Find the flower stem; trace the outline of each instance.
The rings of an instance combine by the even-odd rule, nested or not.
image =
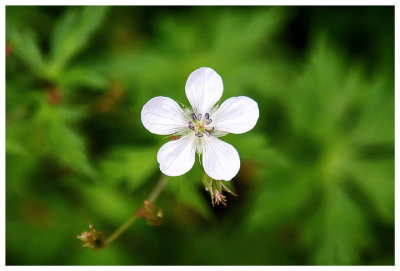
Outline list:
[[[165,186],[167,182],[168,178],[166,175],[162,174],[156,185],[147,199],[149,203],[154,203],[157,198]]]
[[[137,217],[134,213],[130,218],[115,231],[111,236],[106,239],[106,245],[110,244],[112,242],[116,239],[128,228],[138,219],[138,215]]]
[[[115,231],[111,236],[106,239],[106,245],[110,244],[112,242],[116,239],[124,232],[140,217],[136,215],[136,211],[132,216]],[[166,175],[162,174],[156,185],[151,192],[147,200],[150,203],[154,203],[157,198],[165,186],[167,182],[168,178]]]

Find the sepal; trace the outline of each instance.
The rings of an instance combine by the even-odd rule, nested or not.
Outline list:
[[[163,217],[163,211],[155,205],[151,203],[147,200],[145,200],[144,203],[136,214],[137,216],[142,217],[145,219],[148,225],[153,226],[159,225],[162,223]]]
[[[203,184],[205,188],[209,193],[210,194],[211,202],[213,206],[218,205],[221,203],[225,206],[227,206],[226,203],[227,200],[225,195],[222,195],[224,191],[232,195],[237,196],[228,186],[225,181],[219,180],[215,180],[210,177],[205,173],[203,173],[202,180]]]

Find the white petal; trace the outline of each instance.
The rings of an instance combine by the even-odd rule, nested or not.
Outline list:
[[[195,141],[197,138],[194,134],[190,134],[179,139],[171,141],[163,145],[160,149],[157,155],[157,160],[160,165],[160,169],[165,175],[172,176],[177,176],[182,175],[189,171],[192,167],[194,163],[195,159],[195,152],[196,148]]]
[[[171,98],[158,96],[160,97],[155,97],[148,101],[143,107],[141,113],[141,120],[145,128],[152,133],[162,135],[167,135],[175,133],[181,131],[186,128],[188,124],[188,120],[186,115],[179,105],[173,100]]]
[[[230,133],[239,134],[244,133],[250,130],[255,126],[257,121],[259,117],[259,111],[258,104],[252,99],[248,97],[244,96],[230,98],[221,104],[218,110],[211,116],[212,120],[212,125],[216,131],[222,131]]]
[[[218,101],[221,97],[223,92],[223,85],[221,77],[212,68],[203,67],[196,70],[190,74],[186,83],[185,89],[186,95],[192,107],[196,113],[203,113],[201,114],[209,113],[212,108]]]
[[[216,180],[223,180],[228,181],[232,179],[238,172],[240,168],[240,160],[239,155],[236,149],[231,145],[213,136],[204,138],[203,143],[203,165],[204,169],[208,176]]]

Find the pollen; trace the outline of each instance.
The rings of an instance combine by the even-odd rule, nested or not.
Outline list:
[[[208,126],[212,123],[212,119],[209,118],[209,113],[205,113],[204,117],[200,112],[197,116],[194,112],[191,115],[193,121],[189,121],[188,124],[188,128],[194,131],[195,135],[200,138],[201,136],[202,138],[205,133],[207,135],[205,136],[210,136],[212,131],[214,130],[214,127]]]

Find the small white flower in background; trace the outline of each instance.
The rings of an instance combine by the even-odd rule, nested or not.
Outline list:
[[[155,134],[164,135],[177,135],[179,139],[168,142],[161,147],[157,155],[157,159],[160,165],[160,170],[167,176],[178,176],[187,173],[194,165],[196,152],[202,155],[202,164],[207,175],[216,180],[230,181],[238,172],[240,167],[240,159],[237,150],[231,145],[218,138],[229,133],[240,134],[251,130],[255,125],[259,117],[259,111],[257,103],[249,97],[243,96],[229,98],[218,107],[216,103],[220,100],[223,92],[223,85],[221,77],[211,68],[203,67],[191,73],[186,83],[185,89],[186,95],[193,109],[186,108],[182,109],[175,101],[170,98],[161,96],[152,98],[143,107],[141,114],[141,120],[146,129]]]

